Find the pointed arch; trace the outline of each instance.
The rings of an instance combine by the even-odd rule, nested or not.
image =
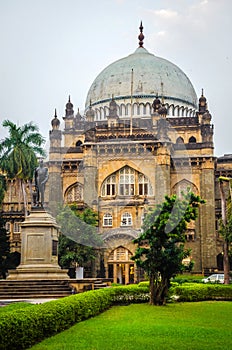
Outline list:
[[[118,247],[111,251],[108,258],[108,261],[126,261],[131,260],[132,255],[133,256],[132,252],[128,249],[122,246],[118,246]]]
[[[176,144],[184,144],[184,139],[182,137],[178,137],[176,140]]]
[[[189,188],[193,193],[198,194],[200,194],[199,193],[198,189],[196,185],[190,181],[186,179],[183,179],[177,183],[173,186],[172,193],[178,195],[176,196],[181,197],[181,192],[186,192]]]
[[[193,136],[192,135],[189,139],[189,143],[196,143],[196,138]]]
[[[151,182],[147,176],[134,168],[128,165],[124,165],[119,169],[113,173],[112,173],[106,177],[101,186],[101,196],[105,197],[109,196],[112,197],[117,195],[122,196],[132,196],[136,195],[143,196],[153,196],[153,190]]]
[[[65,203],[71,203],[83,201],[83,185],[78,182],[74,183],[76,184],[73,184],[66,189],[64,196]]]

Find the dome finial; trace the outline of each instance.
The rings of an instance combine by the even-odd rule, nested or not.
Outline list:
[[[57,117],[57,111],[55,107],[55,112],[54,117],[51,122],[52,128],[54,130],[59,130],[60,122],[58,118]]]
[[[143,47],[143,39],[144,41],[143,29],[142,20],[139,28],[140,29],[140,33],[138,37],[139,41],[139,47]]]
[[[162,104],[164,104],[164,91],[163,87],[164,85],[162,80],[161,83],[161,91],[162,97],[161,95],[162,100]]]

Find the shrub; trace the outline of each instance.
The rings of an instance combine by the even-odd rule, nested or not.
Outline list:
[[[122,304],[136,302],[147,302],[149,297],[147,288],[139,288],[135,286],[125,286],[112,288],[108,288],[74,295],[68,297],[38,305],[34,305],[29,308],[20,309],[16,312],[10,311],[2,314],[0,320],[0,349],[5,350],[9,349],[14,350],[25,349],[42,340],[68,328],[75,323],[96,315],[107,309],[114,304]]]
[[[139,282],[138,287],[145,287],[149,288],[149,281],[141,281],[143,282]]]
[[[96,315],[107,309],[113,305],[145,302],[149,302],[149,293],[148,282],[141,282],[139,286],[135,285],[107,288],[95,291],[90,291],[60,299],[37,305],[32,305],[29,307],[19,308],[16,314],[15,310],[1,313],[0,322],[0,350],[16,350],[25,349],[42,340],[68,328],[76,323]],[[182,285],[173,285],[170,289],[170,294],[172,298],[181,301],[221,300],[232,300],[232,286],[187,283]]]
[[[170,294],[175,300],[182,301],[192,301],[215,300],[232,300],[232,287],[231,285],[207,284],[202,284],[186,283],[178,286],[174,286],[170,288]]]
[[[172,279],[172,282],[176,282],[180,284],[187,283],[201,283],[202,281],[202,277],[203,279],[202,275],[178,275]]]

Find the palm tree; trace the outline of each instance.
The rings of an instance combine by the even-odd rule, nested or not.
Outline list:
[[[18,181],[23,195],[25,217],[27,214],[27,209],[26,182],[32,182],[34,170],[38,163],[37,160],[37,156],[45,156],[45,152],[42,146],[45,140],[39,132],[38,126],[30,122],[21,127],[8,120],[2,122],[2,126],[8,129],[8,136],[0,142],[0,168],[2,172],[7,178],[12,180],[14,179]]]

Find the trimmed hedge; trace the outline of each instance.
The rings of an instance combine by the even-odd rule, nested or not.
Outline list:
[[[66,329],[76,323],[99,314],[113,305],[145,302],[149,302],[149,291],[147,283],[140,283],[139,286],[135,285],[107,288],[74,295],[42,304],[33,305],[14,311],[3,312],[0,316],[0,350],[16,350],[25,349],[42,340]],[[173,300],[184,301],[223,300],[232,300],[232,285],[195,284],[191,283],[187,284],[179,285],[174,284],[170,289],[170,294]]]
[[[121,286],[123,287],[108,288],[95,291],[91,291],[40,304],[34,305],[29,308],[19,309],[17,312],[11,311],[3,313],[0,318],[0,349],[4,350],[25,349],[42,340],[66,329],[78,322],[97,315],[107,309],[114,304],[126,304],[134,302],[147,302],[149,298],[148,288],[139,288],[136,286]]]
[[[232,300],[232,285],[214,284],[186,283],[178,286],[172,286],[169,291],[172,299],[179,301],[196,301],[217,300],[221,300],[228,301]]]

